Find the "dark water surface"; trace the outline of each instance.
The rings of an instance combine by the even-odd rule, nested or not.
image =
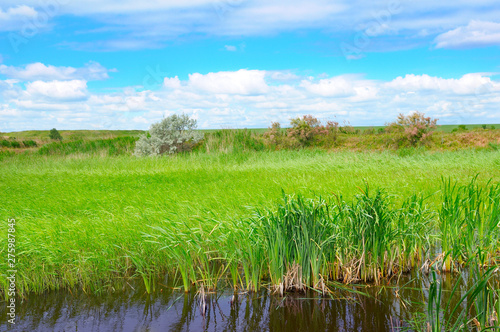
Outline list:
[[[137,284],[122,291],[96,296],[78,292],[60,291],[30,296],[23,301],[18,298],[16,310],[17,316],[15,325],[8,324],[5,313],[0,319],[0,331],[212,331],[399,331],[401,326],[406,326],[414,312],[425,318],[425,306],[416,302],[425,302],[426,292],[420,289],[428,285],[427,277],[414,279],[410,276],[404,276],[398,281],[394,280],[381,287],[368,287],[359,290],[369,293],[371,297],[344,294],[342,299],[340,293],[335,295],[338,298],[322,297],[313,292],[306,294],[289,294],[284,297],[270,295],[265,289],[257,293],[238,293],[234,298],[232,290],[206,295],[206,314],[202,315],[199,296],[193,291],[187,294],[167,287],[163,284],[157,284],[156,289],[152,294],[148,294]],[[442,282],[444,287],[450,289],[453,282],[444,278]],[[6,313],[6,304],[2,301],[0,308],[1,312]],[[345,296],[353,297],[346,300]]]

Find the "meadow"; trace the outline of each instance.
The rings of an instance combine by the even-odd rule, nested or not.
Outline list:
[[[382,149],[325,149],[269,150],[255,143],[251,131],[242,134],[223,132],[208,137],[194,152],[158,158],[138,158],[131,155],[134,139],[110,138],[100,143],[81,141],[51,143],[31,152],[4,156],[0,161],[0,205],[1,234],[6,234],[8,218],[16,219],[18,294],[22,297],[59,289],[78,289],[97,294],[123,289],[130,278],[140,278],[150,293],[166,273],[178,280],[178,289],[184,291],[234,289],[252,291],[265,287],[275,294],[311,289],[326,295],[351,283],[381,283],[403,273],[422,268],[448,273],[479,266],[478,278],[496,273],[500,248],[500,152],[488,145],[465,149],[453,147],[444,152],[442,148]],[[491,292],[487,301],[489,306],[498,305],[498,290],[484,283]],[[2,296],[6,297],[7,280],[2,275],[0,282]],[[0,269],[7,270],[6,261],[1,260]],[[5,255],[8,246],[2,245],[1,252]]]

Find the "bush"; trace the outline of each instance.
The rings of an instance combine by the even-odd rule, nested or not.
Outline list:
[[[364,135],[371,135],[375,134],[375,129],[371,127],[366,129],[363,132]]]
[[[183,114],[179,116],[174,114],[152,125],[148,133],[140,137],[136,144],[135,155],[140,156],[161,155],[165,153],[173,154],[177,152],[188,151],[203,138],[203,133],[193,131],[196,127],[196,119],[190,119],[187,115]]]
[[[11,145],[10,141],[4,139],[4,141],[3,139],[0,143],[1,146],[6,147],[11,147]]]
[[[271,126],[263,135],[264,143],[274,148],[281,146],[285,138],[279,122],[272,122]]]
[[[35,141],[31,140],[26,140],[28,141],[24,141],[22,142],[24,146],[28,148],[31,147],[36,147],[37,145],[37,143]]]
[[[53,140],[62,140],[62,137],[59,132],[56,128],[54,128],[50,130],[49,137]]]
[[[419,112],[415,112],[408,115],[400,114],[395,122],[388,124],[388,131],[397,133],[396,137],[399,146],[403,145],[407,143],[411,146],[415,146],[419,143],[425,143],[430,137],[436,126],[437,119],[432,119]]]
[[[12,148],[20,148],[21,146],[21,144],[17,141],[11,141],[10,144]]]

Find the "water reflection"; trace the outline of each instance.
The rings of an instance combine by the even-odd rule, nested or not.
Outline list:
[[[66,291],[51,292],[40,296],[31,296],[26,300],[17,303],[17,324],[13,326],[7,323],[6,314],[0,318],[0,331],[176,331],[370,331],[396,331],[405,326],[415,312],[424,312],[425,308],[423,304],[426,300],[426,292],[420,289],[429,281],[425,278],[413,279],[408,275],[398,281],[394,280],[386,286],[362,288],[372,297],[350,295],[351,299],[341,298],[323,298],[314,293],[306,294],[289,294],[285,297],[270,296],[265,289],[257,293],[241,293],[234,296],[232,292],[222,292],[206,295],[206,312],[202,314],[199,298],[192,292],[187,294],[162,286],[149,295],[140,287],[106,295],[96,296]],[[4,313],[6,304],[2,303],[0,307]],[[447,284],[453,285],[449,280],[442,280]]]

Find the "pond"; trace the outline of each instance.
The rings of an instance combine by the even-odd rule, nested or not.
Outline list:
[[[380,286],[361,286],[354,289],[369,295],[362,295],[344,291],[334,292],[329,296],[324,296],[312,291],[305,294],[287,294],[283,297],[271,294],[265,287],[256,293],[240,292],[234,293],[231,289],[201,296],[194,290],[186,294],[174,288],[174,283],[164,280],[157,283],[154,291],[149,295],[139,282],[127,282],[125,289],[107,294],[96,295],[86,294],[80,291],[60,291],[48,292],[42,295],[33,295],[23,300],[19,299],[16,309],[16,325],[8,324],[5,314],[0,319],[0,331],[211,331],[401,331],[413,319],[425,319],[426,305],[429,282],[429,277],[413,273],[386,282]],[[453,287],[455,277],[451,275],[443,275],[440,280],[445,293]],[[467,287],[467,282],[462,282],[458,288],[463,295]],[[6,313],[5,301],[0,305]]]

